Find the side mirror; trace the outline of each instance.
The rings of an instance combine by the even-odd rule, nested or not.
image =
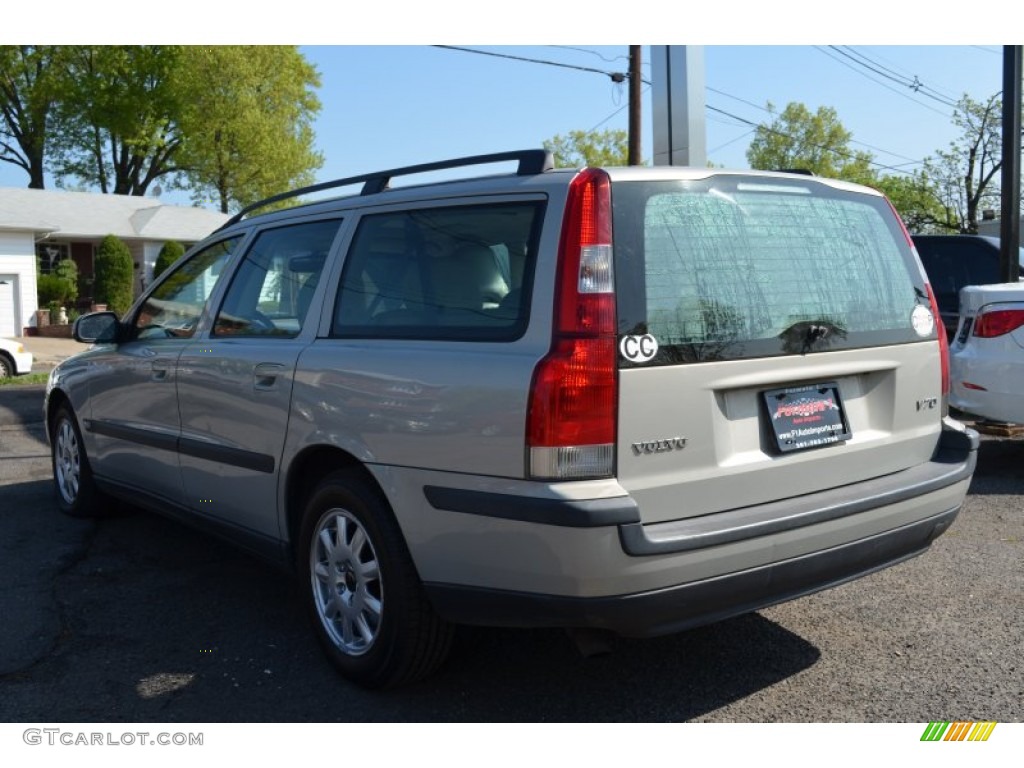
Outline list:
[[[72,333],[75,340],[84,343],[116,343],[119,333],[119,319],[115,312],[103,311],[82,315],[74,322]]]

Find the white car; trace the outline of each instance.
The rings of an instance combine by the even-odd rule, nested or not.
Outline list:
[[[964,287],[960,293],[960,322],[951,349],[951,405],[963,411],[992,421],[1024,423],[1024,283],[1001,284]]]
[[[31,352],[26,351],[21,343],[6,339],[0,338],[0,378],[5,378],[16,375],[26,374],[30,372],[33,364],[33,356]]]

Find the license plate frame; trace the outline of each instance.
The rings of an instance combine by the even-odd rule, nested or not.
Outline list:
[[[765,391],[761,394],[765,403],[769,429],[776,449],[782,453],[806,450],[844,442],[852,438],[852,431],[848,422],[838,383],[832,381],[806,385],[779,388]]]

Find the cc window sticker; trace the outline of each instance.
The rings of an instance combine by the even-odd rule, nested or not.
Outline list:
[[[625,336],[620,340],[619,349],[623,358],[634,363],[647,363],[655,357],[659,347],[657,339],[650,334],[632,335]]]

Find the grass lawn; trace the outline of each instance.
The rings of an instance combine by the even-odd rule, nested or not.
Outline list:
[[[36,385],[47,383],[49,372],[39,372],[37,373],[31,373],[21,376],[0,378],[0,387],[5,386]]]

